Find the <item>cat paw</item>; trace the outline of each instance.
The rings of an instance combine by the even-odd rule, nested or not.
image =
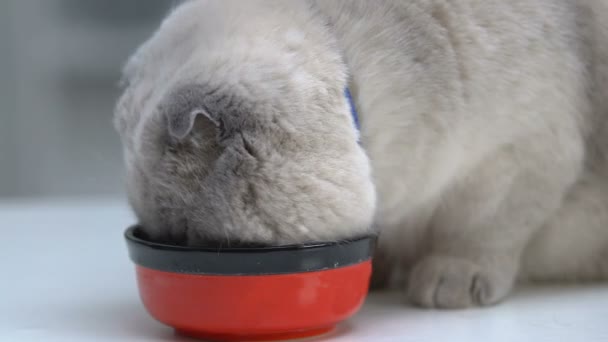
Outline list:
[[[423,259],[414,267],[408,278],[407,296],[413,304],[427,308],[439,308],[452,309],[465,308],[473,306],[485,306],[494,304],[506,296],[511,288],[513,276],[504,274],[500,275],[500,265],[491,265],[497,269],[491,270],[467,259],[439,256],[431,256]]]

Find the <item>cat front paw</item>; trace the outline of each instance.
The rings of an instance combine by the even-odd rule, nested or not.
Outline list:
[[[456,309],[477,306],[485,306],[495,304],[505,297],[511,289],[514,276],[507,266],[502,272],[499,264],[483,265],[464,258],[458,258],[443,256],[429,256],[417,263],[408,277],[407,297],[415,305],[427,308]]]

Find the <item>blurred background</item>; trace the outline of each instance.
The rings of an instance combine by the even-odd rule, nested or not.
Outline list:
[[[152,33],[164,16],[177,1],[168,0],[1,0],[0,8],[0,199],[48,197],[95,196],[123,196],[122,156],[119,139],[112,126],[112,116],[114,104],[119,94],[118,83],[122,65],[137,46]]]

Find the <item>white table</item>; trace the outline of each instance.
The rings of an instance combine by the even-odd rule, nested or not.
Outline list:
[[[122,235],[122,230],[134,220],[122,200],[55,200],[14,203],[0,201],[0,342],[45,341],[191,341],[174,335],[172,330],[156,322],[147,315],[139,301],[131,262],[128,258]],[[332,335],[312,340],[353,342],[362,341],[506,341],[608,341],[608,285],[572,287],[531,288],[519,291],[503,304],[492,308],[461,311],[429,311],[406,307],[397,294],[372,294],[359,314]]]

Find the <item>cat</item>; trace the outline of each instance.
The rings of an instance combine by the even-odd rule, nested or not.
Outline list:
[[[378,0],[190,0],[175,7],[150,39],[140,46],[124,67],[124,92],[116,106],[115,125],[123,143],[129,202],[150,239],[191,245],[252,243],[284,244],[343,239],[370,233],[379,233],[372,287],[401,289],[413,304],[429,308],[458,308],[493,305],[506,297],[517,281],[596,281],[608,277],[608,3],[601,0]],[[351,91],[361,128],[357,130],[344,89]]]

